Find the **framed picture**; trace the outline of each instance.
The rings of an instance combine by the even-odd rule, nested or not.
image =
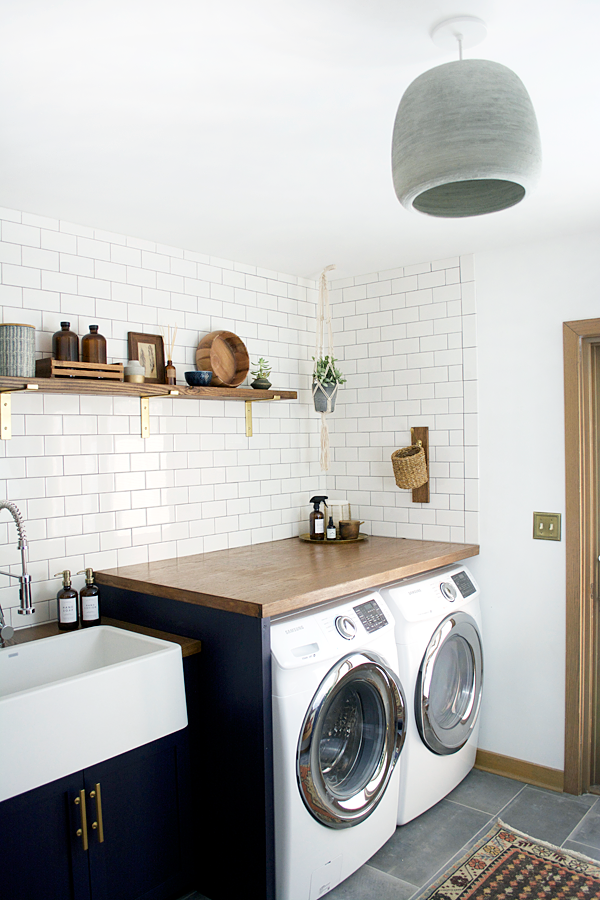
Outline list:
[[[137,359],[143,365],[145,374],[145,383],[165,384],[165,366],[163,337],[158,335],[128,332],[128,353],[129,359]]]

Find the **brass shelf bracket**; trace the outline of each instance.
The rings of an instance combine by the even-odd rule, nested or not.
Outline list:
[[[141,397],[140,400],[141,433],[141,438],[148,438],[150,435],[150,411],[149,407],[150,399],[149,397]]]
[[[252,400],[245,400],[245,414],[246,436],[249,438],[253,436],[252,407],[252,404],[258,402],[266,402],[277,401],[281,399],[280,395],[275,395],[271,398]]]
[[[0,440],[10,440],[12,437],[12,410],[11,393],[24,390],[33,391],[38,390],[38,385],[34,383],[29,383],[21,388],[16,388],[6,391],[0,392]]]
[[[140,396],[141,438],[148,438],[150,435],[150,396]],[[168,392],[168,397],[179,396],[179,390],[173,389]]]

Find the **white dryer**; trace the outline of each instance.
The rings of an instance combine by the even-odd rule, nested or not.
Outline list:
[[[405,699],[398,677],[394,622],[389,610],[376,590],[347,597],[303,612],[273,618],[271,626],[276,876],[276,900],[317,900],[359,868],[388,840],[395,830],[398,792],[398,759],[405,737]]]
[[[463,565],[454,565],[380,588],[380,593],[391,608],[396,624],[400,679],[405,689],[409,708],[406,737],[400,770],[398,825],[405,824],[437,803],[459,784],[473,767],[476,755],[483,676],[483,658],[479,590],[472,576]]]

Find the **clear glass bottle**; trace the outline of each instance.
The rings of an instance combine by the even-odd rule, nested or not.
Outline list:
[[[98,325],[89,325],[90,334],[84,336],[81,343],[81,356],[82,362],[93,363],[107,363],[107,354],[106,339],[102,335],[98,333]]]
[[[65,570],[60,573],[56,573],[55,577],[62,576],[63,580],[63,588],[57,592],[58,612],[58,628],[62,631],[67,631],[76,630],[79,626],[78,594],[71,586],[71,574],[69,570]]]
[[[100,609],[99,588],[94,582],[94,574],[92,568],[87,568],[77,574],[86,574],[86,585],[80,592],[81,622],[83,628],[100,625]]]
[[[52,355],[54,359],[62,361],[79,361],[79,341],[78,336],[74,332],[70,331],[70,322],[61,322],[61,331],[55,333],[52,338]]]

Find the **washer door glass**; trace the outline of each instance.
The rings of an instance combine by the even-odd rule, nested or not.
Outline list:
[[[301,795],[308,810],[320,822],[334,828],[349,827],[365,820],[376,807],[383,795],[403,744],[405,735],[405,699],[397,678],[376,654],[367,652],[346,655],[329,671],[312,700],[301,730],[297,756],[297,777]]]
[[[433,634],[423,658],[417,681],[415,697],[415,711],[418,728],[422,739],[428,748],[439,755],[455,753],[468,741],[476,723],[481,701],[483,666],[481,638],[475,621],[465,613],[457,612],[444,619]]]

